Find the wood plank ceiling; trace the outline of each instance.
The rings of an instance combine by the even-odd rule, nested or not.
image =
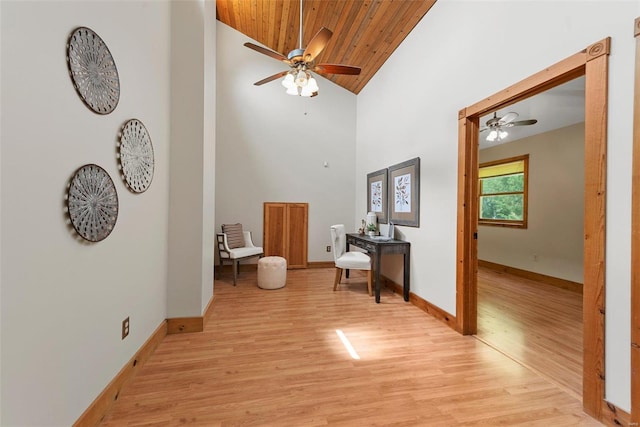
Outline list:
[[[436,0],[303,0],[303,48],[322,27],[326,27],[334,33],[323,51],[316,59],[316,63],[344,64],[361,67],[362,71],[359,76],[338,75],[323,75],[333,82],[357,95],[415,26],[434,4]],[[216,0],[217,19],[271,49],[286,56],[290,51],[299,47],[300,5],[299,0]]]

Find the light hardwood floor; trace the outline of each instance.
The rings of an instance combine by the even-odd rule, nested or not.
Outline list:
[[[341,285],[336,293],[332,291],[334,269],[288,270],[287,287],[277,290],[257,289],[255,272],[242,273],[236,288],[224,277],[215,284],[215,305],[202,333],[167,336],[130,384],[125,387],[101,426],[171,426],[185,424],[203,426],[450,426],[497,425],[584,426],[601,425],[582,412],[580,401],[540,375],[521,365],[473,337],[461,335],[391,292],[383,290],[380,305],[367,295],[366,276],[354,272],[348,286]],[[351,359],[336,333],[342,330],[360,356],[360,360]]]
[[[579,399],[582,395],[582,370],[583,344],[582,295],[578,293],[556,287],[540,282],[480,267],[478,271],[478,338],[548,378]]]

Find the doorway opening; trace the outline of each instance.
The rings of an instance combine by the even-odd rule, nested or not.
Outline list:
[[[480,118],[488,113],[513,104],[579,77],[585,76],[584,211],[583,329],[583,387],[582,398],[584,411],[596,419],[601,419],[604,396],[604,298],[606,151],[608,59],[611,41],[607,38],[477,103],[465,108],[459,112],[458,215],[457,220],[456,319],[458,331],[464,334],[475,334],[477,330],[477,271],[478,267],[477,248],[478,208],[478,147]]]
[[[478,313],[476,338],[541,375],[577,399],[582,400],[583,313],[582,309],[584,185],[584,77],[580,77],[480,118],[479,157],[479,205],[477,293],[478,297]]]

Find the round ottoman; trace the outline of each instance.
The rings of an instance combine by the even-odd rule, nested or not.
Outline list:
[[[258,268],[257,273],[258,283],[258,287],[264,289],[276,289],[284,287],[286,282],[286,276],[287,266],[286,261],[284,258],[276,256],[270,256],[266,257],[263,257],[258,260]]]

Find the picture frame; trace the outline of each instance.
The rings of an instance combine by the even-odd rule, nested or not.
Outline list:
[[[388,168],[388,184],[390,189],[388,192],[388,201],[389,221],[391,221],[396,225],[402,225],[414,227],[419,227],[420,195],[420,158],[416,157]]]
[[[387,194],[388,190],[388,171],[386,168],[367,174],[367,208],[366,212],[373,212],[376,214],[378,223],[387,223],[388,219],[388,198]]]

